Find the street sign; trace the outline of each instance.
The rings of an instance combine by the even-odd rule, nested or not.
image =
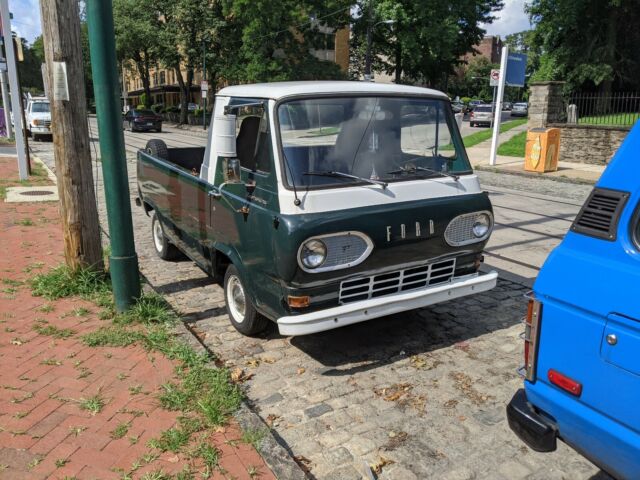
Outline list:
[[[500,75],[500,70],[498,69],[492,69],[490,73],[490,85],[491,87],[495,87],[499,85]]]
[[[207,97],[207,92],[209,91],[205,90],[202,90],[201,93],[203,99],[206,99]]]
[[[525,76],[527,61],[527,54],[512,53],[508,55],[506,73],[506,79],[505,77],[506,84],[510,86],[523,87],[525,83]]]
[[[201,86],[201,91],[204,91],[202,92],[208,91],[208,82],[203,80],[201,83],[200,88]]]

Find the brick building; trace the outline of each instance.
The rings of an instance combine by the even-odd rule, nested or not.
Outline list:
[[[480,43],[473,48],[478,52],[469,52],[462,57],[467,64],[472,58],[480,56],[487,58],[492,63],[496,64],[500,63],[501,51],[503,46],[503,42],[499,36],[484,36]]]

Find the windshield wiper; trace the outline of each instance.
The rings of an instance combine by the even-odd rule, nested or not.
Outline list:
[[[427,168],[418,166],[414,167],[401,167],[398,169],[387,172],[387,174],[416,173],[419,171],[422,171],[451,178],[458,182],[460,176],[442,171]]]
[[[378,185],[385,189],[389,185],[386,182],[353,175],[342,172],[334,171],[322,171],[318,172],[306,172],[302,175],[332,177],[352,179],[357,180],[371,184]]]

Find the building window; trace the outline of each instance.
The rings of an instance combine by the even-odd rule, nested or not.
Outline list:
[[[163,85],[166,83],[166,74],[164,70],[160,72],[160,84]]]

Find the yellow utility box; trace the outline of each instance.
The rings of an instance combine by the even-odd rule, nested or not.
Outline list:
[[[525,163],[524,168],[526,171],[541,172],[557,171],[560,141],[560,130],[556,128],[533,128],[528,131],[527,136],[525,152]]]

